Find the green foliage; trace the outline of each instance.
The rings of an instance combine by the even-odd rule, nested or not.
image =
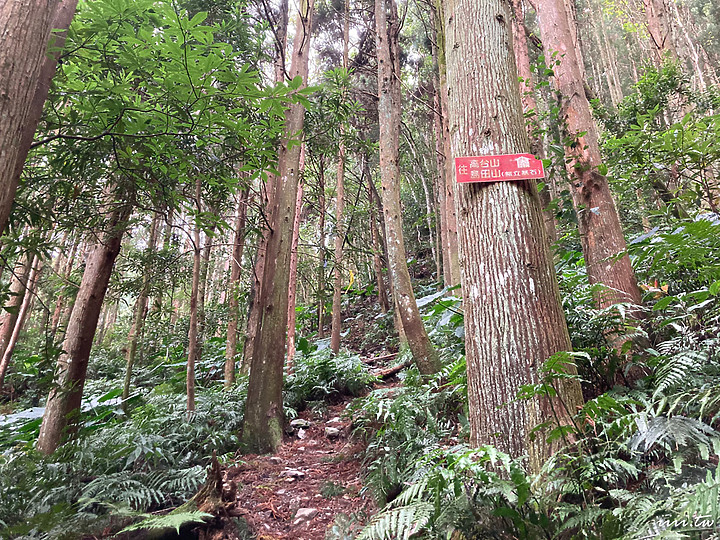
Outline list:
[[[49,458],[42,458],[33,451],[20,446],[7,450],[0,458],[0,522],[5,525],[9,537],[32,534],[42,538],[56,538],[62,535],[72,535],[108,524],[106,519],[133,511],[145,512],[178,505],[193,495],[204,480],[205,468],[213,451],[221,455],[237,450],[246,392],[246,381],[242,381],[230,391],[210,390],[198,394],[197,409],[189,418],[185,410],[184,396],[151,393],[144,397],[144,404],[134,409],[129,420],[107,422],[62,447]]]
[[[581,411],[571,411],[572,423],[546,431],[545,436],[563,446],[535,476],[526,472],[524,459],[512,461],[489,446],[473,451],[464,446],[467,435],[461,412],[465,406],[464,365],[449,367],[441,377],[446,382],[423,381],[410,371],[402,388],[374,391],[350,409],[357,432],[368,441],[365,459],[366,485],[386,507],[366,526],[361,538],[584,538],[676,537],[681,534],[697,535],[714,527],[720,500],[717,469],[720,435],[716,429],[720,410],[720,340],[720,313],[717,262],[718,225],[709,219],[672,224],[637,239],[628,247],[646,292],[647,310],[640,324],[629,316],[630,306],[621,304],[601,309],[594,307],[595,287],[589,286],[580,254],[561,250],[558,267],[564,303],[575,353],[557,355],[548,361],[537,384],[519,388],[518,400],[556,395],[558,383],[569,376],[561,366],[569,361],[576,361],[587,400]],[[644,375],[631,387],[623,377],[631,367]],[[451,377],[457,382],[450,405],[443,401]],[[629,340],[620,352],[610,340],[620,336]]]
[[[191,523],[203,523],[206,518],[212,518],[213,515],[205,512],[197,511],[186,511],[182,512],[172,512],[166,515],[161,516],[147,515],[139,522],[124,528],[120,533],[129,532],[146,529],[174,529],[179,534],[181,526]]]
[[[416,371],[411,370],[404,387],[374,390],[365,397],[353,403],[346,413],[353,419],[354,434],[367,440],[364,463],[367,477],[366,483],[380,503],[392,499],[398,495],[417,461],[428,452],[450,442],[459,440],[466,424],[464,403],[466,392],[466,381],[460,373],[464,372],[464,358],[461,358],[428,381],[422,381]]]
[[[285,406],[295,410],[302,410],[310,401],[330,401],[344,395],[356,396],[366,389],[375,379],[370,375],[358,356],[345,353],[333,355],[329,348],[306,353],[302,352],[296,355],[292,373],[286,377],[284,388],[284,398]]]
[[[670,216],[685,218],[696,213],[696,209],[709,208],[716,213],[720,195],[711,173],[720,161],[720,147],[717,142],[720,128],[720,119],[716,113],[719,102],[716,88],[704,93],[692,92],[684,75],[677,64],[667,63],[659,69],[649,68],[636,86],[634,93],[626,97],[615,112],[599,111],[609,135],[603,143],[613,187],[619,198],[626,223],[639,227],[641,218],[652,218],[666,226]],[[661,211],[649,211],[654,205],[654,199],[659,199],[663,206]]]

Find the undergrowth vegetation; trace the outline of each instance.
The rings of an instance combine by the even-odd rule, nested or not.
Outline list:
[[[592,305],[593,287],[579,287],[581,266],[564,263],[563,284],[574,291],[565,301],[580,376],[587,394],[585,406],[573,415],[570,443],[552,457],[537,476],[528,474],[525,460],[514,461],[492,447],[468,448],[468,429],[464,414],[466,390],[462,355],[436,376],[426,380],[410,371],[401,387],[376,390],[350,407],[356,432],[368,441],[365,453],[366,486],[386,508],[369,523],[360,539],[431,538],[653,538],[714,530],[720,518],[720,489],[718,416],[720,412],[720,311],[719,250],[704,250],[720,238],[720,224],[690,222],[637,240],[630,248],[644,276],[659,276],[661,285],[647,290],[649,310],[638,328],[623,304],[600,310]],[[565,373],[550,359],[540,384],[521,389],[518,399],[534,399],[547,393]],[[620,352],[609,342],[608,329],[624,329],[627,342]],[[643,376],[631,383],[623,359]],[[681,277],[690,271],[695,277],[691,280]]]
[[[182,370],[169,355],[166,363],[143,367],[138,374],[139,391],[128,401],[129,414],[124,414],[119,389],[108,389],[111,381],[99,378],[88,385],[88,402],[94,404],[84,412],[82,426],[78,436],[47,459],[33,450],[38,433],[40,420],[20,418],[0,428],[0,536],[4,538],[75,538],[92,531],[119,530],[151,512],[178,507],[193,496],[204,481],[211,456],[215,453],[221,462],[236,459],[247,391],[247,378],[243,377],[229,390],[223,390],[220,381],[207,380],[198,393],[196,410],[188,415],[182,387]],[[343,394],[359,395],[373,379],[356,356],[344,354],[334,357],[326,350],[297,355],[293,374],[287,377],[285,397],[286,415],[291,417],[308,405],[334,399]],[[212,372],[222,363],[223,353],[209,346],[200,368]],[[179,516],[187,521],[199,518],[191,512]],[[169,522],[156,519],[156,526],[167,527]]]

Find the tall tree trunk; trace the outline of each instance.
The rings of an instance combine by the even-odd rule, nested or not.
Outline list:
[[[469,405],[472,444],[493,444],[514,457],[529,454],[532,469],[537,471],[551,450],[551,445],[541,437],[531,441],[530,431],[540,423],[552,419],[554,412],[562,414],[561,422],[567,421],[559,401],[523,402],[515,400],[518,387],[538,382],[539,368],[550,355],[570,349],[570,341],[562,309],[535,181],[527,181],[459,184],[456,202],[463,226],[459,227],[462,287],[464,297]],[[448,47],[448,84],[453,156],[467,156],[527,152],[529,148],[518,91],[512,48],[507,7],[501,0],[447,0],[445,7],[445,25]],[[560,397],[572,414],[582,399],[579,382],[569,380],[560,389]],[[483,28],[483,40],[466,39],[477,28]]]
[[[428,374],[436,372],[440,366],[438,355],[429,339],[417,306],[408,269],[402,229],[402,217],[400,203],[399,136],[401,112],[400,62],[398,41],[400,26],[395,0],[376,0],[375,7],[378,66],[379,126],[380,169],[382,182],[382,194],[389,268],[393,286],[393,296],[410,350],[421,373]]]
[[[596,5],[590,8],[590,23],[595,41],[600,51],[603,68],[608,86],[609,93],[613,107],[617,106],[623,98],[622,88],[620,84],[617,69],[617,59],[614,49],[609,40],[605,26],[605,16],[601,6]]]
[[[671,17],[675,21],[680,43],[684,42],[684,46],[678,46],[684,52],[680,56],[685,59],[689,59],[692,67],[691,73],[696,84],[696,90],[702,92],[707,91],[708,85],[707,77],[713,70],[706,71],[704,64],[703,58],[701,58],[702,45],[691,36],[697,37],[699,33],[692,25],[691,17],[687,6],[679,5],[677,1],[669,2],[669,8],[671,12]]]
[[[290,265],[290,275],[288,293],[287,355],[286,364],[286,371],[290,373],[293,369],[295,350],[296,316],[297,271],[298,263],[298,251],[301,216],[304,188],[302,184],[300,184],[297,191],[295,218],[293,224]],[[303,165],[301,162],[300,171],[300,178],[303,174]]]
[[[152,265],[148,264],[147,258],[153,255],[156,249],[160,215],[156,213],[153,217],[150,227],[148,243],[146,251],[146,260],[144,266],[142,284],[135,303],[133,311],[133,321],[128,338],[128,345],[126,357],[126,367],[123,388],[122,399],[127,400],[130,394],[130,388],[133,368],[134,366],[139,339],[142,334],[143,328],[147,314],[149,292],[152,274]],[[122,407],[126,407],[125,402]]]
[[[449,253],[446,247],[448,243],[446,216],[445,193],[445,169],[444,134],[442,127],[441,105],[439,91],[439,80],[436,75],[433,80],[433,106],[434,110],[433,119],[434,141],[437,173],[436,177],[437,195],[438,250],[441,259],[442,279],[443,284],[446,288],[450,282]],[[433,46],[433,52],[437,48]],[[435,51],[432,56],[436,56]]]
[[[532,121],[525,120],[526,129],[529,138],[531,152],[541,158],[545,158],[544,146],[537,124],[537,113],[538,107],[536,98],[528,46],[528,39],[523,9],[522,0],[510,0],[512,15],[513,51],[520,83],[519,83],[522,107],[525,116],[530,115],[534,117]],[[540,194],[540,199],[542,204],[545,227],[551,242],[555,242],[557,238],[555,218],[549,207],[552,199],[548,185],[545,185]]]
[[[287,317],[290,249],[298,183],[301,145],[289,143],[303,130],[305,109],[301,104],[297,103],[290,106],[286,113],[285,129],[278,157],[278,183],[274,196],[261,293],[259,300],[262,314],[252,359],[242,439],[249,450],[257,452],[273,451],[282,443],[283,427],[283,411],[282,390],[287,324]],[[313,0],[302,0],[297,20],[290,75],[291,79],[300,76],[303,81],[307,80]]]
[[[190,306],[190,317],[188,335],[188,354],[186,370],[186,409],[188,413],[195,411],[195,366],[198,355],[198,340],[199,330],[198,301],[200,293],[200,286],[202,267],[202,256],[200,228],[200,213],[202,209],[201,199],[202,195],[202,183],[201,178],[198,174],[196,181],[195,198],[197,214],[195,220],[192,245],[193,249],[193,267]]]
[[[439,65],[438,38],[443,35],[443,31],[438,31],[438,27],[442,27],[442,22],[437,12],[438,8],[434,3],[431,7],[432,13],[430,22],[432,35],[431,48],[433,67],[432,91],[433,95],[433,133],[437,174],[437,204],[439,248],[443,275],[443,283],[446,288],[450,284],[449,252],[446,248],[448,241],[445,195],[446,175],[445,136],[443,128],[443,112],[441,100],[441,92],[439,74]]]
[[[249,189],[242,189],[239,195],[234,239],[230,265],[231,271],[228,289],[227,303],[228,309],[228,319],[226,353],[224,372],[224,388],[229,389],[235,381],[235,358],[237,354],[237,333],[239,317],[239,298],[242,256],[244,249],[249,191]]]
[[[573,142],[566,145],[567,167],[572,180],[571,192],[578,219],[578,225],[590,284],[603,284],[605,289],[596,298],[601,308],[619,302],[641,303],[641,297],[626,249],[626,244],[619,218],[606,178],[597,171],[602,162],[598,140],[598,133],[584,88],[584,82],[573,36],[574,21],[569,18],[565,0],[539,0],[539,22],[546,58],[552,62],[554,52],[559,52],[561,59],[560,65],[548,66],[553,69],[555,82],[561,101],[562,119],[569,133],[564,138]]]
[[[31,310],[39,276],[42,269],[43,263],[41,259],[35,257],[35,262],[32,268],[27,281],[27,288],[11,335],[4,349],[0,348],[0,391],[2,388],[7,371],[21,332],[25,324]]]
[[[344,140],[345,128],[344,124],[340,126],[340,139],[339,145],[336,190],[336,220],[334,245],[335,249],[332,314],[331,335],[330,347],[333,353],[338,354],[340,346],[340,336],[342,329],[342,283],[343,261],[343,246],[345,238],[344,210],[345,202],[345,190],[344,183],[346,152]],[[343,55],[342,66],[347,73],[349,63],[348,49],[349,37],[349,8],[350,0],[344,0],[343,42]]]
[[[325,335],[324,331],[325,317],[325,293],[326,287],[325,266],[326,262],[325,245],[325,218],[326,208],[325,185],[325,174],[324,157],[321,155],[318,160],[318,225],[319,231],[318,246],[318,257],[319,261],[317,278],[318,288],[317,292],[318,304],[318,338],[322,339]]]
[[[345,145],[341,143],[338,155],[338,163],[336,193],[336,216],[334,248],[333,296],[331,326],[331,338],[330,343],[331,349],[334,354],[338,354],[340,346],[340,336],[342,328],[342,278],[344,229],[343,216],[345,201],[344,179],[345,159]]]
[[[0,79],[0,116],[3,120],[0,129],[0,235],[4,231],[15,196],[22,168],[28,153],[47,93],[47,88],[54,74],[57,56],[46,59],[46,53],[51,27],[67,28],[74,12],[74,2],[69,2],[72,6],[72,13],[65,17],[67,23],[63,26],[64,11],[60,10],[59,26],[53,26],[58,0],[13,0],[0,6],[0,72],[4,75]],[[65,37],[59,37],[63,44]]]
[[[253,279],[249,301],[248,319],[243,351],[243,358],[240,372],[248,373],[255,353],[255,345],[261,323],[262,309],[258,302],[262,295],[263,278],[265,267],[267,248],[270,232],[266,222],[262,235],[259,239],[255,263],[253,269]],[[289,16],[289,0],[281,0],[275,28],[276,45],[276,53],[274,65],[275,71],[275,82],[280,83],[286,80],[286,70],[285,53],[287,46],[287,31]],[[274,197],[279,179],[273,174],[268,174],[263,190],[265,197],[265,209],[273,208],[274,203]],[[270,219],[270,215],[262,215],[266,219]],[[273,24],[271,19],[268,23]]]
[[[381,245],[375,212],[376,206],[374,199],[373,179],[369,171],[368,159],[366,155],[363,155],[363,175],[367,178],[369,205],[369,211],[373,259],[373,267],[376,280],[378,295],[378,301],[380,305],[382,313],[386,313],[389,309],[389,301],[382,270],[383,267],[381,254],[383,250]]]
[[[131,206],[126,202],[121,202],[110,214],[106,231],[102,234],[100,240],[92,249],[87,257],[85,270],[70,318],[63,346],[63,353],[58,360],[56,383],[49,395],[37,443],[37,450],[46,455],[51,454],[61,443],[67,427],[76,421],[79,414],[89,357],[102,305],[116,258],[120,250],[122,236],[127,226],[127,220],[131,212]]]
[[[34,256],[29,253],[25,253],[20,258],[15,266],[11,276],[10,293],[9,301],[0,315],[0,388],[9,364],[4,361],[5,354],[12,340],[13,333],[19,318],[19,313],[24,302],[25,297],[33,267]]]
[[[28,281],[33,265],[34,256],[29,253],[25,253],[19,259],[11,275],[10,294],[7,305],[0,313],[0,358],[2,357],[9,342],[18,317],[18,313],[22,304],[27,288]]]
[[[458,231],[455,198],[454,171],[451,156],[448,108],[448,95],[446,53],[446,40],[443,19],[443,4],[441,0],[435,0],[435,17],[437,56],[439,79],[439,92],[441,109],[442,143],[444,161],[444,192],[441,198],[445,205],[441,208],[444,218],[446,244],[442,248],[447,251],[447,270],[444,276],[448,287],[458,286],[460,282],[459,251],[458,244]]]

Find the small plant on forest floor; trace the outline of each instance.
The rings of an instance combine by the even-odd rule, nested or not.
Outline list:
[[[329,499],[343,495],[347,491],[343,485],[336,483],[332,481],[327,481],[323,483],[320,489],[320,493],[324,498]]]

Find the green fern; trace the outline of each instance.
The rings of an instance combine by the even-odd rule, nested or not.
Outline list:
[[[687,384],[689,377],[701,370],[708,360],[708,356],[704,351],[686,350],[682,350],[672,356],[661,364],[656,371],[655,378],[656,376],[655,390],[653,394],[655,398],[663,394],[669,389]]]
[[[144,520],[125,528],[118,534],[145,529],[151,530],[164,529],[174,529],[178,534],[183,525],[190,523],[203,523],[208,518],[212,518],[213,515],[205,512],[197,511],[187,511],[183,512],[170,513],[163,516],[157,516],[149,514],[144,514]]]
[[[423,529],[431,518],[434,508],[433,503],[423,502],[415,502],[411,504],[387,510],[375,516],[368,526],[362,531],[356,540],[406,540]]]

